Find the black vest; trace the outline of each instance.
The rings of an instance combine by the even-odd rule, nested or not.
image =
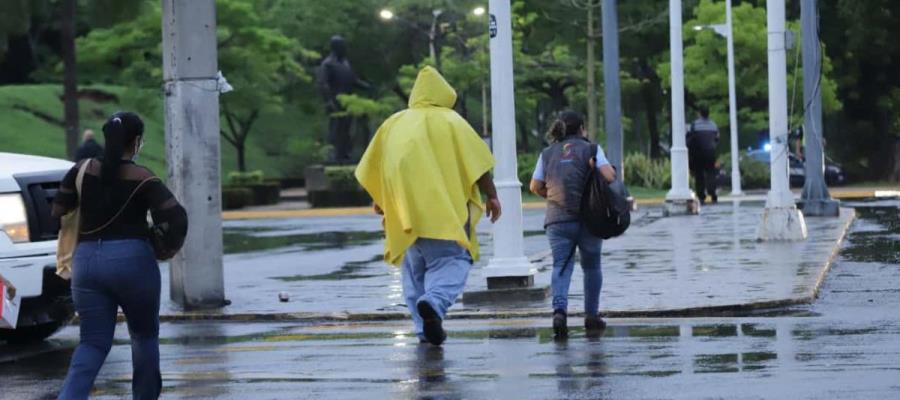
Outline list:
[[[592,156],[592,146],[597,146],[581,136],[573,136],[552,145],[543,151],[541,157],[544,169],[544,179],[547,189],[547,207],[545,221],[545,227],[557,223],[581,221],[579,217],[581,202],[590,166],[589,161]]]

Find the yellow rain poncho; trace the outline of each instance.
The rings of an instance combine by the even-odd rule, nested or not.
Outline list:
[[[420,71],[410,96],[408,109],[397,113],[387,119],[377,131],[356,170],[356,177],[384,213],[385,240],[385,261],[398,266],[409,247],[420,237],[456,241],[469,250],[474,259],[478,258],[478,244],[474,229],[483,214],[483,205],[476,181],[493,167],[494,159],[485,143],[464,119],[453,110],[457,96],[455,91],[434,68],[426,67]],[[465,233],[464,226],[468,221],[471,228]]]

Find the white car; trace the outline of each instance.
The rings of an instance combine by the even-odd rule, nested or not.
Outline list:
[[[51,204],[63,177],[73,164],[65,160],[0,152],[0,274],[15,287],[22,300],[16,329],[0,329],[0,340],[15,343],[42,341],[71,321],[74,314],[69,281],[59,278],[55,273],[57,238],[60,220],[51,216]]]

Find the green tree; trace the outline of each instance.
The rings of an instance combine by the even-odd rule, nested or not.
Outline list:
[[[836,153],[855,177],[866,179],[888,179],[895,182],[900,181],[900,76],[897,72],[897,61],[900,57],[900,26],[895,19],[900,13],[900,2],[889,0],[820,0],[820,39],[827,44],[825,50],[835,63],[834,71],[838,79],[838,93],[844,104],[842,112],[838,114],[826,115],[825,134],[828,140],[827,151]]]
[[[39,20],[33,16],[51,15],[56,18],[48,18],[47,22],[55,25],[59,35],[59,46],[62,65],[61,70],[63,78],[64,127],[67,155],[73,157],[78,144],[79,129],[78,74],[76,59],[76,42],[79,22],[83,21],[88,24],[98,25],[131,19],[133,8],[138,7],[142,0],[0,0],[0,10],[4,10],[0,21],[0,57],[2,57],[8,34],[25,34],[32,30],[31,22]]]
[[[237,152],[237,167],[241,172],[247,169],[245,156],[246,142],[260,116],[264,114],[281,112],[292,85],[297,82],[309,82],[310,75],[299,62],[318,56],[277,29],[270,28],[275,15],[269,5],[250,0],[217,0],[218,57],[219,66],[236,90],[221,96],[222,136]],[[157,87],[161,81],[161,9],[157,2],[147,1],[148,10],[135,20],[103,29],[96,29],[80,41],[83,69],[89,72],[90,79],[100,82],[120,80],[144,87]]]

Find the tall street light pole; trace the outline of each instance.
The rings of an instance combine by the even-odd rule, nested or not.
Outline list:
[[[605,126],[607,138],[606,153],[610,162],[616,169],[620,176],[624,176],[623,165],[623,137],[621,121],[621,109],[619,67],[619,46],[617,8],[616,0],[604,0],[602,8],[603,56],[605,99]]]
[[[729,89],[730,144],[731,154],[731,176],[732,196],[743,196],[739,164],[739,154],[740,150],[738,140],[738,129],[736,99],[735,69],[733,39],[733,29],[731,4],[732,0],[726,0],[726,24],[721,24],[698,26],[693,27],[695,30],[710,29],[726,39],[727,45],[728,83]]]
[[[769,118],[769,128],[771,148],[770,175],[771,187],[767,197],[766,206],[758,230],[758,239],[763,240],[784,241],[801,240],[807,238],[807,229],[803,215],[796,207],[789,185],[788,162],[789,158],[786,71],[786,46],[787,38],[785,26],[785,0],[767,0],[768,52]]]
[[[671,96],[672,118],[671,127],[672,131],[671,164],[671,181],[672,186],[666,197],[665,215],[674,215],[697,214],[700,209],[696,197],[689,187],[688,170],[688,152],[686,147],[685,128],[683,58],[682,27],[682,7],[681,0],[669,0],[671,72]]]
[[[733,36],[732,0],[726,0],[726,19],[727,33],[726,37],[727,45],[728,71],[729,97],[730,133],[731,151],[731,172],[732,196],[739,196],[743,195],[741,184],[739,157],[738,128],[736,100],[735,67]]]
[[[804,98],[805,182],[802,196],[801,205],[803,212],[806,216],[839,216],[839,202],[831,198],[824,177],[824,156],[822,139],[823,135],[821,89],[821,50],[818,35],[817,0],[801,0],[801,17],[803,46],[802,51],[804,78]]]
[[[524,253],[522,213],[521,186],[517,176],[516,141],[512,28],[510,0],[489,0],[490,24],[490,60],[493,149],[496,160],[495,173],[495,182],[504,214],[493,227],[493,256],[484,269],[489,289],[496,289],[533,286],[533,278],[536,272]]]

